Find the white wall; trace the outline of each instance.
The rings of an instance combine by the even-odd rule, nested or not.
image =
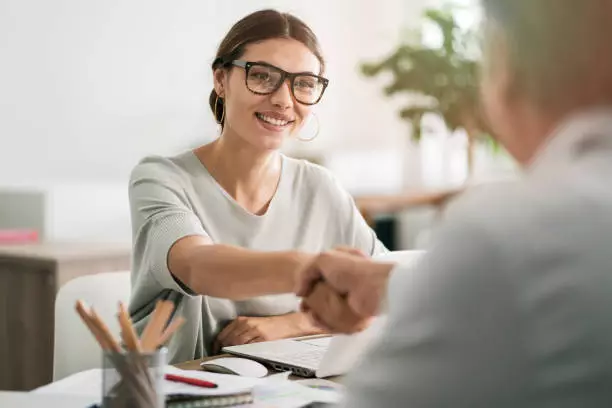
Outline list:
[[[0,5],[0,47],[3,51],[0,69],[0,182],[50,182],[80,180],[123,180],[136,159],[147,152],[163,152],[189,144],[201,132],[212,125],[203,111],[208,72],[204,70],[214,49],[214,1],[158,1],[4,0]]]
[[[206,102],[212,85],[210,66],[219,42],[233,23],[255,9],[270,7],[295,13],[309,24],[319,36],[325,53],[331,84],[322,103],[317,107],[321,128],[319,139],[309,143],[290,141],[285,148],[290,154],[321,155],[349,190],[356,193],[388,192],[421,185],[421,164],[418,150],[408,142],[408,128],[397,116],[400,101],[384,98],[381,90],[386,78],[370,79],[362,77],[358,69],[360,62],[382,58],[396,47],[404,26],[417,26],[423,5],[431,0],[133,0],[0,0],[0,186],[34,186],[52,199],[46,213],[53,237],[59,239],[86,239],[129,240],[126,182],[131,168],[144,154],[171,154],[214,139],[217,129]]]
[[[418,19],[422,1],[384,0],[384,7],[372,0],[312,0],[307,2],[286,0],[103,0],[1,0],[0,5],[0,159],[0,185],[96,182],[125,182],[131,168],[140,157],[150,153],[169,154],[212,139],[217,132],[206,102],[212,85],[209,66],[219,42],[231,24],[250,11],[269,6],[294,12],[312,26],[319,36],[328,60],[331,85],[319,110],[321,131],[319,139],[307,145],[288,144],[287,151],[338,153],[368,150],[387,151],[405,147],[407,128],[397,117],[396,105],[382,96],[380,82],[362,78],[356,67],[360,61],[384,56],[396,45],[402,24]]]

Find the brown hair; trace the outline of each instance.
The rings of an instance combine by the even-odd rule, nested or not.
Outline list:
[[[321,66],[321,74],[324,70],[324,61],[317,37],[313,32],[303,21],[288,13],[282,13],[275,10],[268,9],[255,12],[243,18],[232,26],[219,46],[216,57],[212,65],[213,71],[236,59],[240,58],[245,51],[247,45],[269,39],[281,38],[292,39],[300,42],[310,49],[320,62]],[[209,102],[212,112],[216,115],[215,120],[223,126],[224,122],[224,103],[213,88],[209,98]]]
[[[517,89],[540,107],[550,110],[568,110],[584,105],[612,102],[612,49],[610,43],[612,36],[612,9],[609,0],[482,0],[487,18],[495,27],[499,28],[508,46],[510,62],[517,79]]]

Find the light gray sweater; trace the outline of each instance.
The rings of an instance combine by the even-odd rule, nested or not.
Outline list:
[[[282,156],[282,169],[278,188],[265,215],[257,216],[246,211],[217,183],[192,151],[174,157],[148,157],[141,161],[132,172],[129,190],[133,235],[132,293],[129,310],[139,330],[144,327],[157,299],[172,299],[177,305],[176,312],[186,318],[187,322],[172,339],[168,346],[170,362],[179,362],[209,355],[216,336],[223,327],[238,316],[265,316],[286,314],[298,310],[299,300],[292,294],[259,297],[243,301],[233,301],[195,294],[173,277],[168,268],[167,259],[169,249],[177,240],[190,235],[208,236],[213,242],[264,251],[301,250],[314,253],[340,246],[353,246],[373,255],[385,250],[356,208],[352,198],[326,169],[311,163]]]

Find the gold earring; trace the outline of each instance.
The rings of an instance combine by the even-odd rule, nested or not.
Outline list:
[[[313,137],[307,138],[298,137],[297,139],[301,141],[308,142],[315,140],[318,136],[320,131],[320,122],[318,116],[313,112],[310,116],[317,120],[316,121],[317,125],[317,129]]]
[[[225,115],[225,106],[223,106],[223,99],[221,98],[217,95],[215,102],[214,111],[214,113],[215,119],[218,124],[223,125],[223,123]],[[217,119],[218,115],[218,108],[219,102],[221,99],[221,102],[223,109],[222,115],[220,119]]]

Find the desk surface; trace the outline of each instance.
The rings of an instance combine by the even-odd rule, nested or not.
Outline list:
[[[178,368],[186,370],[191,370],[202,371],[200,364],[205,361],[213,360],[217,358],[226,357],[237,357],[232,355],[225,354],[220,355],[198,359],[181,363],[174,365]],[[340,383],[343,376],[338,376],[334,377],[325,378],[327,380]],[[296,375],[292,375],[288,378],[291,380],[297,380],[304,379],[304,377],[294,376]],[[274,374],[274,370],[269,370],[270,374]]]
[[[393,195],[367,195],[354,197],[357,206],[361,211],[371,215],[378,213],[392,213],[416,207],[426,206],[441,207],[445,205],[448,201],[464,190],[460,188],[439,191],[409,192]]]
[[[127,243],[60,243],[50,242],[48,243],[6,244],[0,246],[0,258],[40,259],[40,260],[63,261],[94,259],[103,257],[106,258],[110,256],[121,257],[129,256],[131,252],[131,245]]]
[[[0,391],[0,407],[7,408],[17,407],[22,408],[85,408],[91,403],[91,398],[72,396],[66,396],[46,394],[38,394],[26,392],[20,392]]]

